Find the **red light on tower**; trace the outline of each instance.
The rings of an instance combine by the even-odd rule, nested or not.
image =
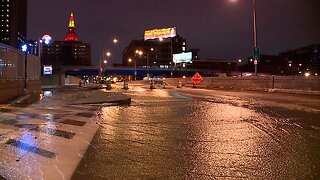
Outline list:
[[[71,12],[69,22],[68,28],[68,32],[65,37],[65,41],[78,41],[78,37],[76,33],[75,27],[74,14],[75,13]]]

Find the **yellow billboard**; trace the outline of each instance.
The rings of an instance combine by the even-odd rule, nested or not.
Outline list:
[[[165,28],[159,29],[145,30],[144,35],[144,40],[152,39],[167,38],[171,37],[175,37],[177,33],[176,32],[176,27],[172,28]]]

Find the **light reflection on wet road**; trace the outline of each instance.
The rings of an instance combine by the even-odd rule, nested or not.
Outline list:
[[[258,93],[254,96],[236,92],[231,95],[227,93],[217,91],[209,96],[208,91],[204,90],[191,91],[157,90],[152,91],[146,90],[128,91],[132,98],[132,105],[124,107],[107,107],[102,109],[100,127],[87,152],[72,179],[144,179],[148,178],[165,179],[224,179],[228,178],[265,179],[317,179],[320,175],[320,139],[319,104],[313,105],[312,100],[303,102],[309,106],[304,108],[302,102],[295,105],[287,106],[295,100],[293,96],[291,102],[287,99],[275,98],[279,95]]]

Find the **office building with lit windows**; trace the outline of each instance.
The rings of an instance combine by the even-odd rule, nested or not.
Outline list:
[[[1,16],[0,25],[0,43],[6,44],[12,47],[17,48],[23,43],[26,42],[27,26],[27,0],[0,0],[0,18]]]
[[[88,43],[84,43],[78,40],[78,36],[76,33],[74,14],[75,13],[71,12],[69,20],[68,30],[65,36],[65,41],[55,41],[49,45],[42,44],[41,53],[41,66],[52,66],[54,72],[62,71],[61,70],[63,66],[91,66],[91,45]]]
[[[60,71],[63,65],[64,66],[90,66],[91,64],[91,48],[90,44],[81,42],[79,41],[56,41],[49,45],[43,45],[42,50],[41,56],[41,60],[42,66],[45,65],[52,65],[54,71]]]
[[[122,65],[127,66],[134,66],[134,63],[131,63],[127,60],[131,59],[136,61],[136,67],[143,67],[162,68],[169,69],[171,65],[172,61],[172,54],[182,53],[187,51],[186,40],[181,37],[177,36],[172,38],[163,39],[163,41],[159,41],[159,39],[149,40],[132,40],[130,44],[126,47],[122,54],[123,56]],[[136,49],[143,53],[140,55],[136,53]]]

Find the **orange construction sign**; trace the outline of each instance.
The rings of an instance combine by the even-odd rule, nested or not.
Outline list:
[[[194,85],[195,83],[196,85],[201,83],[203,80],[202,76],[197,72],[191,79]]]

